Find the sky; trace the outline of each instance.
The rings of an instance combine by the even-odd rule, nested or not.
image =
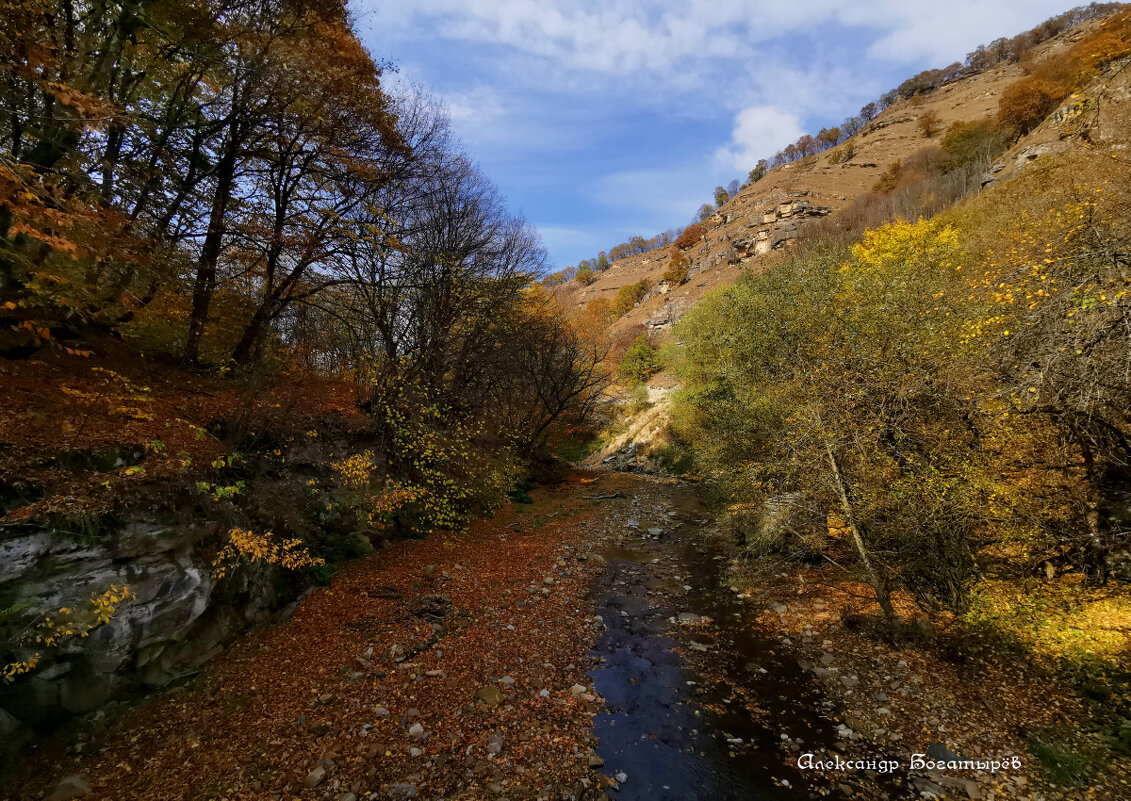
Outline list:
[[[1070,7],[1065,0],[692,0],[351,0],[361,37],[376,58],[396,65],[389,82],[420,86],[444,103],[466,151],[505,196],[509,207],[538,228],[557,270],[639,235],[647,237],[689,223],[701,204],[711,201],[714,187],[745,176],[760,158],[768,158],[802,134],[837,124],[916,72],[960,61],[979,44],[1019,33]]]

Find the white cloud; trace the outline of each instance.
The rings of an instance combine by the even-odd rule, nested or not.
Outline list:
[[[715,157],[717,163],[730,169],[746,172],[761,158],[765,158],[801,136],[805,132],[797,115],[772,106],[760,106],[745,108],[737,115],[730,143],[716,150]]]
[[[624,238],[635,234],[648,235],[668,228],[686,224],[699,206],[711,199],[711,189],[716,183],[730,181],[731,171],[700,161],[691,161],[660,168],[617,171],[604,176],[596,181],[591,194],[595,201],[616,213],[631,208],[633,220],[640,226],[640,230],[625,230]]]

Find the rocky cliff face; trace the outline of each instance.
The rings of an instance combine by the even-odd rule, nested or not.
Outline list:
[[[271,571],[246,572],[216,583],[198,547],[203,532],[189,523],[169,523],[140,518],[123,523],[96,539],[54,530],[33,530],[0,542],[0,633],[9,644],[34,621],[37,610],[54,610],[66,606],[81,608],[89,598],[113,585],[127,585],[137,598],[120,606],[109,623],[96,628],[85,638],[75,637],[54,648],[36,648],[32,641],[10,651],[23,659],[39,651],[43,658],[35,670],[9,684],[0,684],[0,756],[14,753],[37,735],[51,730],[69,718],[98,711],[112,700],[168,685],[191,676],[222,648],[224,642],[252,623],[278,613],[280,606],[297,595],[298,585]]]
[[[774,168],[755,184],[747,186],[706,221],[708,229],[702,242],[685,252],[690,260],[687,283],[677,287],[662,282],[668,259],[668,247],[616,261],[587,287],[570,281],[555,290],[566,305],[580,308],[599,298],[613,299],[620,287],[647,279],[656,286],[636,307],[612,324],[614,334],[625,334],[624,342],[641,330],[662,334],[705,293],[734,282],[743,270],[765,270],[790,243],[805,236],[806,225],[815,218],[831,215],[830,224],[837,224],[837,214],[868,193],[889,170],[928,146],[937,146],[937,136],[927,136],[919,121],[932,114],[940,131],[953,123],[996,119],[1001,92],[1024,74],[1021,64],[1004,63],[986,72],[949,83],[930,93],[897,102],[862,128],[851,140],[829,151]],[[1007,179],[1044,154],[1054,154],[1078,143],[1082,137],[1098,144],[1109,133],[1126,125],[1129,73],[1123,63],[1115,63],[1079,96],[1073,98],[1000,158],[982,183]],[[1072,45],[1091,32],[1099,22],[1093,20],[1037,47],[1033,56],[1038,59]]]

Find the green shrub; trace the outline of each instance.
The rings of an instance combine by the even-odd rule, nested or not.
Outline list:
[[[611,311],[618,316],[622,316],[632,309],[646,294],[652,288],[651,280],[643,279],[638,282],[623,286],[619,290],[611,306]]]
[[[643,382],[662,368],[657,351],[648,343],[646,335],[641,334],[628,348],[618,368],[618,372],[621,377],[635,383]]]

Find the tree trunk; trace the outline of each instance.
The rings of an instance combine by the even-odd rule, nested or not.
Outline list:
[[[192,299],[192,306],[184,353],[185,362],[195,364],[199,361],[200,344],[216,284],[217,265],[222,249],[225,230],[225,219],[234,181],[235,166],[242,138],[242,127],[238,119],[233,119],[225,152],[219,165],[216,191],[214,195],[206,236],[199,255]]]
[[[855,516],[838,463],[830,444],[826,440],[825,447],[844,518],[864,567],[868,580],[874,591],[878,602],[886,618],[891,621],[895,621],[897,617],[890,599],[890,594],[886,585],[874,568]]]

